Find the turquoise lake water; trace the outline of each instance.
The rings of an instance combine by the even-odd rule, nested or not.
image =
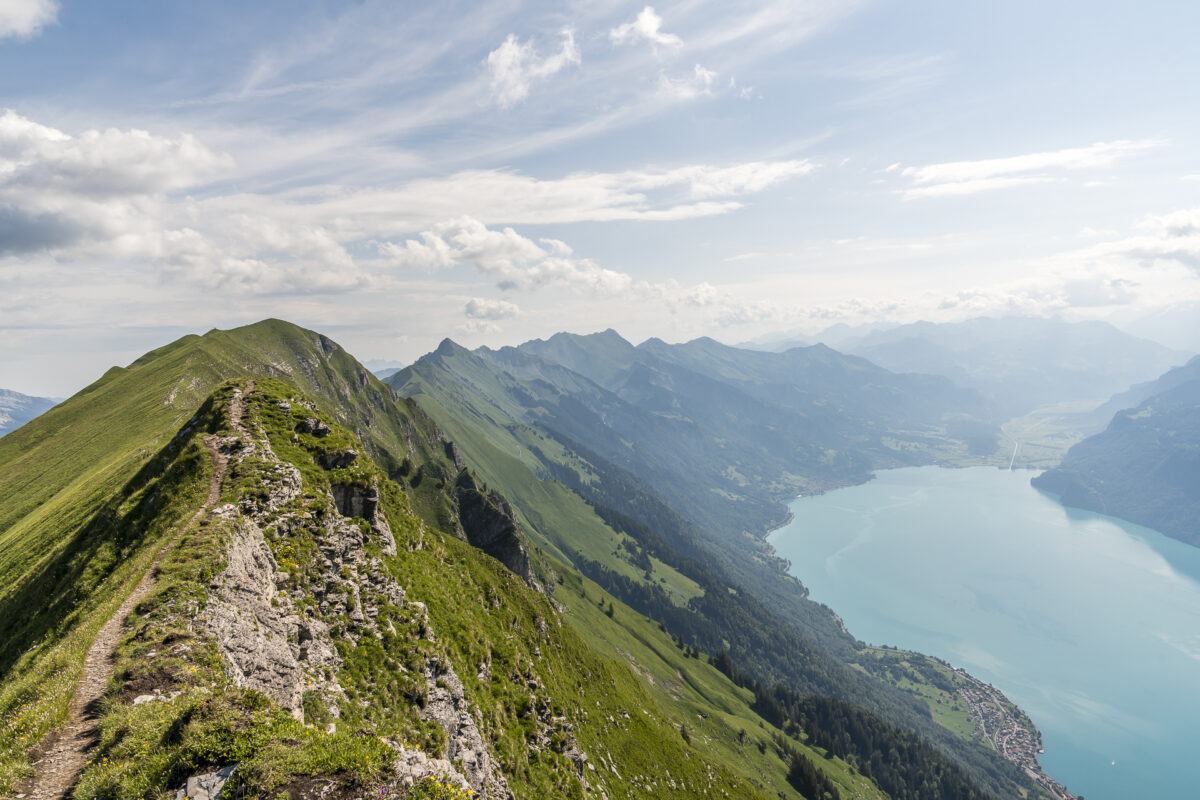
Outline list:
[[[835,609],[855,637],[873,644],[886,644],[936,655],[996,686],[1027,711],[1044,734],[1044,770],[1087,800],[1200,797],[1200,549],[1171,540],[1152,530],[1102,515],[1068,509],[1028,485],[1034,473],[991,468],[947,469],[925,467],[882,471],[872,482],[792,502],[793,521],[769,536],[779,555],[792,561],[791,572],[810,588],[812,598]]]

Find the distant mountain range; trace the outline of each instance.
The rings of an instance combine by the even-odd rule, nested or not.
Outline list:
[[[977,390],[991,402],[998,421],[1023,415],[1035,409],[1065,402],[1098,402],[1137,383],[1152,380],[1170,367],[1183,363],[1189,355],[1125,333],[1108,324],[1096,321],[1070,322],[1053,319],[1011,317],[974,319],[958,323],[919,322],[895,327],[867,329],[834,326],[817,337],[842,352],[858,355],[892,371],[935,374],[950,378],[956,385]],[[792,344],[776,341],[770,349],[782,349]]]
[[[1033,480],[1034,486],[1059,495],[1064,504],[1113,515],[1148,526],[1181,541],[1200,546],[1200,356],[1148,383],[1139,385],[1115,397],[1102,408],[1118,408],[1106,429],[1073,446],[1058,467],[1048,471]]]
[[[40,415],[51,408],[59,401],[56,399],[30,396],[8,390],[0,389],[0,437]]]
[[[987,413],[980,395],[934,375],[897,375],[857,357],[843,355],[822,345],[776,353],[742,350],[704,338],[673,346],[653,338],[636,347],[611,330],[591,335],[560,334],[513,348],[467,351],[450,341],[386,381],[408,396],[430,395],[441,403],[468,397],[474,403],[502,404],[507,415],[518,423],[537,426],[575,450],[583,449],[657,487],[668,501],[708,527],[735,537],[750,531],[756,536],[784,519],[783,502],[799,494],[865,480],[873,469],[932,462],[938,455],[967,452],[967,443],[946,433]]]
[[[798,494],[866,480],[874,468],[924,463],[968,453],[968,443],[949,434],[947,428],[973,421],[984,405],[979,395],[936,375],[899,375],[822,345],[773,354],[733,348],[706,338],[672,346],[654,338],[636,346],[609,330],[591,335],[560,334],[514,347],[468,350],[449,340],[385,382],[429,412],[482,477],[512,501],[540,544],[640,612],[666,621],[667,629],[728,650],[735,660],[809,694],[829,694],[862,706],[888,720],[918,727],[971,765],[972,775],[995,774],[975,748],[965,748],[912,716],[908,703],[864,683],[858,669],[874,675],[875,666],[828,608],[813,602],[766,545],[763,534],[786,518],[785,502]],[[678,605],[698,585],[705,591]]]

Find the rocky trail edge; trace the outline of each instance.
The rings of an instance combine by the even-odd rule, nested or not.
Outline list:
[[[116,649],[125,621],[135,606],[149,594],[162,559],[177,542],[184,531],[192,527],[218,502],[230,459],[217,445],[214,437],[205,436],[203,441],[212,458],[213,470],[204,504],[159,551],[147,572],[133,591],[101,629],[87,653],[83,675],[70,704],[67,723],[51,735],[44,746],[44,753],[33,765],[36,773],[15,796],[19,800],[61,800],[68,797],[86,763],[87,755],[99,740],[97,708],[114,671]],[[244,394],[254,390],[254,381],[248,381],[244,390],[234,392],[229,408],[232,427],[244,435]]]

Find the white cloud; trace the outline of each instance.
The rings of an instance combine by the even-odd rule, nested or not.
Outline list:
[[[729,213],[744,206],[740,199],[812,172],[818,166],[809,160],[751,161],[732,165],[695,164],[669,168],[651,167],[620,172],[580,172],[553,179],[540,179],[503,170],[467,170],[444,177],[416,180],[395,188],[355,190],[340,186],[315,187],[275,198],[254,195],[236,196],[211,203],[225,213],[257,213],[268,207],[273,215],[307,220],[311,225],[337,219],[348,236],[387,238],[408,234],[455,216],[468,215],[489,224],[557,224],[586,221],[674,221]],[[424,259],[436,261],[432,252],[421,252]]]
[[[754,260],[770,255],[769,253],[758,251],[751,251],[733,255],[722,260],[728,263]]]
[[[1046,171],[1094,169],[1110,166],[1118,158],[1163,145],[1163,140],[1144,139],[1103,142],[1084,147],[973,161],[948,162],[904,169],[901,174],[913,181],[914,187],[904,192],[904,197],[911,198],[962,195],[1050,181],[1056,179]]]
[[[488,54],[486,62],[491,79],[492,96],[495,102],[503,108],[510,107],[526,98],[534,81],[548,78],[572,64],[581,65],[581,56],[571,29],[565,29],[562,33],[563,40],[560,51],[544,58],[538,57],[531,42],[521,42],[512,34],[497,48]]]
[[[419,253],[432,252],[444,256],[447,266],[467,265],[495,280],[498,289],[530,291],[559,288],[601,299],[621,298],[622,302],[682,316],[702,315],[711,323],[721,326],[740,325],[767,320],[793,320],[803,313],[794,302],[745,300],[707,282],[688,286],[673,280],[654,282],[637,279],[626,273],[601,267],[590,259],[574,257],[564,244],[550,239],[546,248],[511,229],[493,230],[474,219],[466,217],[445,221],[420,234],[420,239],[380,245],[381,256],[400,268],[427,268],[434,265],[418,260]],[[469,332],[496,332],[495,321],[519,315],[521,310],[508,301],[473,298],[466,306]]]
[[[55,23],[59,6],[57,0],[0,0],[0,39],[11,37],[23,38],[38,35],[46,25]]]
[[[0,115],[0,255],[60,250],[89,243],[125,248],[154,227],[153,220],[166,194],[193,186],[232,164],[228,158],[212,152],[189,135],[173,138],[154,136],[145,131],[93,130],[74,136],[32,121],[9,110]]]
[[[679,100],[687,100],[702,96],[711,96],[714,83],[719,74],[696,63],[690,76],[672,78],[665,74],[660,75],[659,89],[662,95]]]
[[[651,6],[646,6],[638,15],[633,22],[625,23],[610,30],[609,35],[612,42],[616,44],[631,43],[640,39],[655,45],[674,47],[682,46],[683,42],[678,36],[661,31],[663,20]]]
[[[0,115],[0,259],[40,257],[82,270],[99,263],[119,263],[166,281],[185,281],[211,290],[249,294],[315,294],[352,291],[377,284],[384,264],[354,253],[382,253],[391,264],[439,270],[468,260],[505,287],[529,289],[553,284],[610,295],[626,291],[636,282],[629,276],[575,257],[569,245],[556,239],[530,240],[509,229],[488,229],[497,222],[534,223],[618,220],[674,220],[726,213],[743,206],[739,199],[811,171],[816,165],[800,160],[640,169],[617,173],[579,173],[548,181],[497,170],[470,171],[382,190],[320,185],[281,194],[213,194],[210,180],[230,172],[233,160],[212,151],[188,134],[168,138],[143,131],[91,131],[73,135],[8,112]]]
[[[729,89],[738,99],[747,100],[752,99],[758,96],[753,87],[747,86],[739,86],[735,77],[731,76],[729,80]]]
[[[138,265],[166,278],[179,278],[206,288],[255,293],[344,291],[365,285],[367,280],[341,242],[326,226],[294,220],[291,215],[242,210],[232,213],[219,205],[190,199],[181,193],[198,188],[232,168],[232,160],[205,147],[192,136],[165,137],[138,130],[90,130],[75,136],[6,111],[0,118],[0,256],[27,258],[42,254],[61,264],[91,265],[107,262]]]
[[[1200,234],[1200,209],[1184,209],[1161,215],[1150,215],[1137,226],[1169,238],[1185,237]]]
[[[442,222],[420,234],[420,240],[407,240],[402,243],[387,242],[379,246],[380,253],[395,266],[425,268],[446,267],[462,263],[472,265],[480,272],[495,278],[500,288],[529,290],[554,285],[609,295],[619,294],[632,288],[636,282],[630,275],[600,267],[592,261],[563,255],[564,246],[558,241],[545,248],[508,227],[494,231],[477,219],[465,216]],[[431,253],[437,260],[427,258]]]
[[[494,321],[506,319],[517,316],[522,312],[516,304],[503,300],[476,297],[469,300],[464,309],[464,313],[469,319]]]
[[[26,189],[97,198],[141,194],[154,194],[191,186],[231,163],[228,158],[215,154],[186,134],[177,139],[154,136],[143,130],[89,130],[76,137],[37,123],[6,110],[0,118],[0,185],[7,189]]]
[[[989,191],[1050,182],[1060,180],[1046,176],[1016,176],[1012,177],[994,177],[950,182],[912,188],[904,192],[904,198],[909,199],[925,197],[940,197],[969,195]]]

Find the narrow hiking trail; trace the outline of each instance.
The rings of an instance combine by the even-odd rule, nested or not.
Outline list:
[[[130,595],[101,629],[87,653],[83,675],[70,704],[66,725],[51,735],[47,750],[33,765],[36,773],[25,788],[16,795],[17,800],[60,800],[67,797],[85,766],[88,752],[99,742],[97,708],[115,669],[115,652],[125,621],[136,605],[150,593],[161,559],[175,544],[184,531],[196,524],[219,500],[223,483],[228,470],[229,458],[216,444],[216,437],[209,435],[202,439],[213,461],[213,470],[204,504],[159,551],[147,572]],[[230,402],[230,419],[232,427],[243,436],[248,435],[244,426],[244,395],[254,390],[254,380],[249,380],[243,390],[235,390]]]

